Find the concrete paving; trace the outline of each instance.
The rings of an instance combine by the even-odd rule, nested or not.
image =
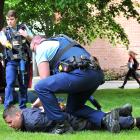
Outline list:
[[[103,85],[99,86],[98,90],[99,89],[116,89],[123,84],[123,81],[106,81]],[[135,81],[128,81],[126,85],[125,84],[125,89],[132,89],[139,88],[139,86],[137,82]],[[39,79],[39,77],[34,77],[33,80],[32,84],[32,88],[33,88],[35,84]]]
[[[118,87],[122,86],[123,82],[124,81],[106,81],[103,85],[99,86],[98,90],[99,89],[118,89]],[[137,82],[135,81],[128,81],[125,86],[125,89],[134,89],[139,88],[139,86]]]

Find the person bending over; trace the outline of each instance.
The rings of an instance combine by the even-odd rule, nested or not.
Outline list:
[[[86,49],[69,37],[65,35],[60,35],[53,37],[47,38],[43,36],[38,35],[32,38],[30,47],[33,52],[35,52],[38,69],[41,80],[36,84],[34,88],[38,95],[38,96],[42,103],[47,116],[50,121],[54,121],[58,123],[58,130],[56,126],[56,132],[64,127],[68,127],[67,114],[62,112],[57,101],[55,94],[62,93],[67,93],[68,95],[66,106],[66,111],[71,114],[75,114],[75,112],[84,107],[85,103],[101,84],[103,83],[104,77],[103,73],[98,63],[95,63],[95,59],[87,51]]]

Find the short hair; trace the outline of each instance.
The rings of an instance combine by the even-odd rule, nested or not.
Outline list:
[[[17,18],[17,14],[15,10],[9,10],[6,15],[8,17],[13,17]]]
[[[3,112],[3,119],[4,119],[8,116],[13,116],[17,113],[15,112],[21,112],[21,109],[20,108],[15,106],[16,105],[9,105],[8,108],[6,108]]]
[[[46,36],[42,35],[38,35],[34,36],[32,40],[31,41],[30,47],[31,46],[33,45],[34,47],[35,44],[38,45],[44,40],[46,40]]]

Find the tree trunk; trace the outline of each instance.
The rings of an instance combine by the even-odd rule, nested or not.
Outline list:
[[[0,30],[3,28],[4,22],[3,9],[4,11],[4,1],[6,0],[0,0]]]

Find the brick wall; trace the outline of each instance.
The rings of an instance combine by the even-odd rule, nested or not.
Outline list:
[[[130,43],[129,50],[128,50],[124,47],[118,46],[120,47],[114,47],[106,40],[100,39],[96,39],[96,41],[92,43],[91,44],[90,46],[86,46],[86,47],[90,53],[98,58],[103,69],[111,69],[120,70],[125,68],[127,67],[119,67],[125,65],[126,65],[128,60],[128,51],[131,50],[136,51],[134,52],[138,53],[137,58],[140,63],[140,24],[139,24],[133,19],[126,20],[126,19],[122,17],[123,18],[116,18],[117,22],[121,24],[127,34],[130,41]]]

